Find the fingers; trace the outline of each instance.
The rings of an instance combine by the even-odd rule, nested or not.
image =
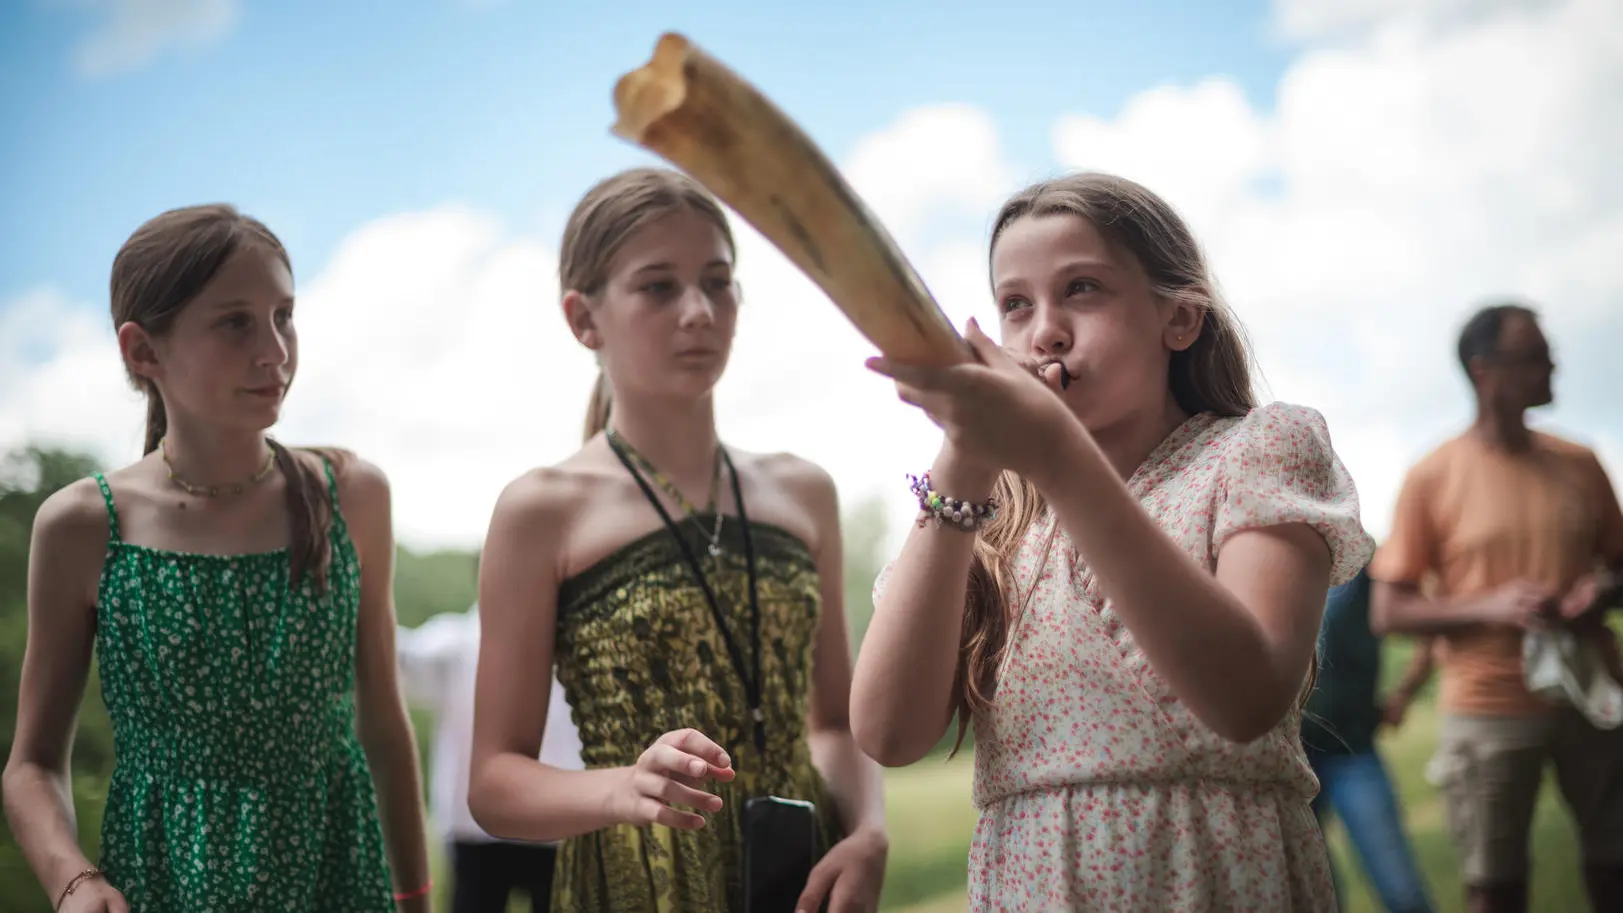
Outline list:
[[[1529,626],[1544,627],[1547,623],[1560,620],[1561,608],[1558,599],[1540,586],[1536,591],[1524,596],[1524,619]]]
[[[1600,588],[1592,577],[1570,589],[1559,601],[1559,617],[1569,621],[1575,620],[1588,613],[1596,606],[1600,595]]]
[[[829,863],[830,857],[826,856],[812,870],[808,877],[806,885],[795,906],[797,913],[819,913],[822,903],[837,879],[838,869]]]
[[[977,357],[983,364],[992,365],[1012,364],[1013,360],[1007,351],[987,336],[980,328],[977,320],[972,317],[967,323],[965,337]]]
[[[917,407],[926,411],[931,411],[930,404],[935,399],[922,391],[910,385],[898,382],[896,388],[898,397],[901,401]]]
[[[829,896],[828,913],[872,913],[874,906],[859,895],[858,882],[855,878],[836,879]]]
[[[1514,593],[1520,598],[1541,602],[1555,599],[1556,595],[1552,589],[1542,584],[1524,578],[1516,580],[1511,586]]]
[[[1553,593],[1549,588],[1525,579],[1518,579],[1507,584],[1502,592],[1507,601],[1507,622],[1524,628],[1533,629],[1544,627],[1547,620],[1559,615],[1560,608]]]
[[[711,812],[719,811],[722,805],[721,797],[715,795],[682,783],[675,779],[642,770],[635,779],[636,789],[645,796],[653,798],[670,805],[679,805]]]
[[[683,775],[702,779],[713,766],[702,758],[669,744],[656,743],[644,753],[644,768],[661,774]]]
[[[631,786],[637,795],[634,807],[638,820],[684,830],[698,830],[706,825],[703,815],[673,806],[681,806],[711,813],[719,811],[723,803],[720,797],[703,790],[702,785],[706,779],[731,780],[734,775],[729,757],[723,748],[696,730],[687,729],[666,733],[643,753],[631,775]]]
[[[912,365],[893,361],[882,356],[875,356],[866,360],[864,365],[872,371],[895,381],[900,385],[917,386],[932,386],[931,381],[941,370],[921,365]]]
[[[1536,604],[1522,607],[1512,620],[1512,623],[1526,630],[1535,630],[1547,627],[1547,621],[1541,609]]]
[[[965,399],[965,394],[986,377],[987,367],[979,364],[961,365],[949,368],[934,368],[896,363],[882,357],[868,359],[866,364],[872,370],[895,381],[897,393],[900,400],[921,410],[938,426],[944,427],[953,420],[955,404]],[[1008,370],[1027,371],[1005,357]]]
[[[939,411],[946,405],[938,395],[927,394],[923,391],[904,383],[898,382],[896,386],[898,398],[903,402],[922,410],[930,420],[939,427],[944,427]]]
[[[639,802],[637,808],[638,818],[649,823],[663,825],[674,829],[693,831],[702,829],[705,825],[705,819],[698,814],[681,810],[665,804],[654,798],[644,797]]]
[[[1569,597],[1560,603],[1559,614],[1563,619],[1570,621],[1574,620],[1585,613],[1588,607],[1588,601]]]
[[[724,779],[732,779],[731,759],[724,749],[706,736],[694,729],[684,729],[666,733],[655,744],[668,746],[708,764],[712,769],[709,774]],[[673,772],[679,772],[697,776],[704,776],[706,771],[695,771],[690,768],[684,770],[672,768]]]
[[[876,356],[865,360],[865,366],[874,372],[917,390],[932,393],[948,393],[962,390],[978,376],[976,372],[984,372],[987,366],[977,363],[966,363],[948,367],[941,367],[901,363],[882,356]]]

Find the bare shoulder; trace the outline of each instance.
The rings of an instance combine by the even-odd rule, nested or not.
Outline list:
[[[492,529],[501,528],[560,533],[576,513],[591,499],[593,492],[603,484],[602,474],[585,465],[572,461],[555,466],[538,467],[527,471],[506,485],[497,500],[492,519]]]
[[[389,487],[389,480],[383,470],[374,463],[347,449],[331,447],[301,447],[288,450],[300,464],[320,478],[325,479],[329,468],[338,485],[341,496],[352,492],[361,496],[387,494]]]
[[[50,575],[64,591],[83,592],[87,605],[92,603],[110,538],[109,516],[105,502],[95,479],[79,479],[48,496],[35,515],[30,546],[31,562],[39,562],[35,566],[52,568]]]
[[[313,477],[325,487],[329,468],[336,483],[340,508],[351,525],[392,527],[392,498],[390,482],[385,472],[375,464],[348,450],[336,448],[289,448],[291,453]]]
[[[1468,431],[1434,442],[1416,458],[1405,474],[1406,480],[1423,485],[1430,485],[1450,474],[1457,460],[1469,459],[1475,445]]]
[[[1564,461],[1576,466],[1587,468],[1592,465],[1599,465],[1599,457],[1594,449],[1576,440],[1554,434],[1547,431],[1538,430],[1532,433],[1535,441],[1540,448],[1556,455]]]
[[[55,549],[81,549],[98,554],[106,548],[110,531],[108,508],[99,486],[94,479],[84,477],[48,495],[34,516],[33,529],[35,547],[45,546]]]
[[[825,543],[839,542],[839,503],[837,487],[831,475],[819,464],[789,452],[753,453],[730,450],[742,477],[754,480],[754,500],[780,509],[752,512],[752,518],[772,521],[801,535],[815,552]]]
[[[825,509],[837,503],[837,490],[833,478],[821,465],[794,454],[785,452],[776,452],[768,454],[747,455],[762,475],[790,492],[808,508]]]
[[[549,592],[556,582],[567,578],[577,563],[580,536],[603,512],[592,508],[600,502],[601,477],[588,467],[567,464],[530,469],[508,483],[499,494],[488,524],[481,561],[481,593],[488,584],[501,589],[516,585],[525,593],[520,601],[527,605],[539,588]]]

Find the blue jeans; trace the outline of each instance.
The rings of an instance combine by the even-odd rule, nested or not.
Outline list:
[[[1333,813],[1340,816],[1376,894],[1390,913],[1430,913],[1433,909],[1423,877],[1419,873],[1412,854],[1395,794],[1379,756],[1373,752],[1354,754],[1324,754],[1309,751],[1309,759],[1322,787],[1312,806],[1323,825]],[[1341,879],[1331,864],[1340,906]]]

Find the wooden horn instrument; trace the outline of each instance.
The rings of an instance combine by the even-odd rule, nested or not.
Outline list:
[[[617,118],[611,132],[662,157],[698,181],[755,227],[806,273],[885,356],[907,364],[952,365],[974,357],[892,238],[823,153],[795,123],[748,82],[677,33],[666,33],[659,39],[650,62],[620,78],[613,91]]]

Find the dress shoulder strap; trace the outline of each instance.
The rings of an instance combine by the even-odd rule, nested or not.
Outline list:
[[[339,504],[338,493],[338,487],[335,470],[331,461],[323,454],[320,458],[322,462],[325,477],[327,481],[330,503],[335,513],[338,511]]]
[[[93,477],[96,481],[102,495],[108,516],[110,542],[120,542],[120,532],[118,518],[112,492],[103,473],[98,471],[93,473]]]
[[[318,452],[318,456],[321,460],[327,485],[327,492],[331,520],[330,533],[348,536],[347,523],[340,505],[336,470],[331,460],[325,455]]]

